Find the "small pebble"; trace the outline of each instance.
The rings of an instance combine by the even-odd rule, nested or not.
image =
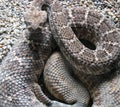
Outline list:
[[[0,48],[4,47],[2,46],[4,45],[0,44]]]
[[[0,0],[0,62],[1,60],[1,59],[5,57],[11,48],[14,44],[17,39],[15,38],[17,38],[22,34],[23,28],[24,30],[26,26],[24,22],[23,13],[25,10],[25,5],[26,5],[25,1],[29,2],[26,0]]]

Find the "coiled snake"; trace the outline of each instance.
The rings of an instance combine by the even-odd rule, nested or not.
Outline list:
[[[67,2],[69,0],[62,0],[63,1],[55,0],[44,0],[50,5],[49,14],[49,21],[51,25],[51,30],[62,52],[67,60],[77,69],[84,73],[98,75],[98,74],[102,74],[111,70],[112,69],[112,65],[116,63],[119,59],[120,51],[119,45],[120,41],[120,37],[118,32],[116,28],[113,26],[111,21],[105,18],[105,16],[93,10],[81,8],[76,6],[78,4],[73,0],[72,3],[73,1],[73,6],[69,7],[65,6],[64,7],[63,9],[62,4],[63,6],[65,1]],[[80,39],[86,39],[90,41],[94,44],[96,48],[94,49],[90,49],[83,45],[79,40]],[[74,29],[78,27],[80,29],[79,32],[79,37],[77,38],[71,27],[75,28]]]
[[[36,0],[37,5],[42,6],[42,4],[46,4],[49,8],[47,9],[49,22],[51,31],[63,55],[63,56],[59,53],[53,54],[53,58],[51,62],[48,61],[45,68],[44,75],[45,83],[50,91],[57,98],[60,96],[60,100],[65,100],[62,102],[69,103],[73,103],[77,101],[79,105],[65,105],[61,103],[54,103],[50,106],[63,107],[80,107],[87,106],[90,97],[88,92],[86,88],[82,84],[78,84],[79,80],[86,84],[90,93],[93,98],[93,106],[99,106],[97,105],[108,107],[112,105],[116,107],[120,104],[120,88],[118,84],[120,80],[119,75],[113,77],[113,79],[106,80],[102,83],[101,81],[102,75],[94,77],[94,81],[90,81],[92,77],[87,74],[92,74],[97,75],[106,73],[115,69],[119,60],[120,50],[119,46],[120,40],[120,35],[116,28],[112,25],[110,21],[108,20],[102,15],[91,10],[80,8],[78,4],[79,0],[74,0],[70,2],[74,4],[71,8],[63,3],[68,4],[68,0]],[[43,107],[46,106],[41,103],[52,104],[52,102],[42,91],[38,83],[38,79],[42,72],[44,68],[46,61],[50,55],[52,51],[51,46],[51,34],[48,29],[48,25],[46,24],[41,28],[34,30],[29,29],[30,33],[28,36],[31,41],[25,38],[26,34],[21,36],[21,38],[16,43],[11,51],[7,56],[0,67],[0,106],[3,107]],[[90,49],[84,46],[79,40],[87,39],[95,45],[96,49]],[[72,67],[70,68],[73,73],[78,75],[79,79],[75,80],[70,74],[66,64],[62,58],[66,58]],[[52,68],[51,67],[53,61],[56,61],[56,55],[58,59],[57,66],[56,65]],[[80,35],[74,34],[78,31],[77,28],[80,28]],[[110,97],[112,101],[108,101],[108,104],[105,103],[105,99],[109,99]],[[39,23],[35,22],[36,17],[31,24],[37,23],[36,26],[40,23],[38,19]],[[49,66],[53,70],[51,76]],[[93,82],[95,86],[88,85]],[[63,74],[61,73],[62,69],[64,70]],[[55,85],[57,80],[59,84]],[[57,71],[54,67],[58,67]],[[64,76],[60,80],[60,76]],[[47,81],[49,77],[50,81]],[[55,71],[57,73],[54,75]],[[51,85],[53,87],[48,87]],[[73,86],[75,88],[72,90]],[[112,65],[116,65],[115,67]]]
[[[73,72],[77,75],[82,82],[86,84],[90,93],[90,94],[93,99],[93,107],[107,107],[114,106],[116,107],[120,105],[120,88],[118,83],[119,79],[119,75],[112,78],[115,78],[113,79],[105,79],[103,75],[108,78],[106,75],[115,75],[107,72],[114,72],[119,61],[120,49],[119,45],[120,41],[120,34],[118,30],[112,23],[109,19],[105,18],[105,16],[94,10],[87,9],[77,6],[79,1],[80,0],[76,1],[73,0],[69,8],[69,5],[64,5],[66,4],[64,3],[69,4],[69,0],[45,0],[48,5],[49,5],[48,14],[50,25],[51,30],[56,41],[63,55],[63,56],[59,53],[55,53],[51,56],[46,65],[44,73],[45,82],[47,87],[52,94],[57,98],[61,100],[61,99],[67,103],[71,103],[73,99],[79,101],[83,104],[88,103],[89,95],[85,92],[86,96],[84,98],[80,91],[75,92],[74,88],[76,88],[76,83],[72,82],[72,81],[69,74],[71,70],[66,68],[65,65],[67,66],[62,58],[64,55],[64,57],[70,64],[74,68]],[[93,48],[88,47],[84,45],[83,46],[82,40],[86,40],[86,39],[94,44],[96,46]],[[81,92],[82,91],[86,92],[86,90],[81,88]],[[109,92],[114,89],[113,88],[113,86],[115,90],[111,93]],[[108,101],[108,99],[109,98],[112,100]],[[97,76],[90,76],[92,75],[96,75]],[[68,95],[65,93],[69,93]],[[78,93],[77,95],[76,97],[76,93]],[[81,95],[81,99],[79,98]],[[105,82],[102,81],[107,81]]]

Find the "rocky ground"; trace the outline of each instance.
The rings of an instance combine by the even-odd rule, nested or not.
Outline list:
[[[28,2],[28,0],[0,0],[0,63],[2,60],[7,54],[10,50],[11,48],[14,44],[18,37],[20,37],[20,36],[25,28],[26,28],[26,26],[24,22],[24,18],[23,16],[25,11],[25,7]],[[120,0],[81,0],[80,2],[81,6],[87,7],[94,8],[101,10],[102,10],[103,14],[107,15],[105,16],[107,17],[114,21],[116,27],[120,28]]]

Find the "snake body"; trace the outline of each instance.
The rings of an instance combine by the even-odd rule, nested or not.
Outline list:
[[[44,11],[40,11],[38,7],[35,7],[35,5],[31,5],[30,9],[28,9],[26,16],[25,14],[25,19],[27,23],[27,27],[25,31],[16,42],[6,57],[2,62],[0,66],[0,107],[47,107],[52,105],[52,107],[63,107],[61,106],[68,107],[79,107],[80,104],[69,105],[65,104],[55,101],[50,100],[43,92],[39,84],[38,85],[38,81],[44,68],[46,61],[50,55],[51,54],[53,45],[51,32],[50,32],[48,23],[46,21],[46,14]],[[35,14],[30,14],[33,13]]]
[[[78,4],[79,0],[75,0],[71,1],[72,4],[76,4],[72,6],[74,7],[66,8],[70,6],[64,5],[64,3],[67,4],[68,0],[35,0],[39,2],[37,5],[40,6],[45,3],[45,4],[49,5],[48,13],[48,17],[51,31],[62,53],[67,60],[73,66],[77,69],[74,73],[79,74],[78,76],[82,82],[87,84],[89,89],[90,93],[93,98],[94,102],[93,106],[100,104],[106,105],[102,102],[106,101],[104,99],[101,102],[97,101],[105,95],[110,95],[114,96],[112,102],[108,101],[109,105],[114,105],[117,107],[119,104],[119,93],[120,87],[117,87],[119,80],[119,76],[115,76],[113,80],[107,81],[103,85],[96,86],[99,82],[94,82],[96,85],[92,88],[88,84],[92,82],[88,82],[89,78],[83,75],[83,81],[80,75],[82,75],[81,72],[89,74],[93,74],[96,75],[105,73],[110,71],[114,68],[113,64],[116,64],[119,60],[119,56],[120,48],[119,50],[120,37],[119,33],[115,27],[105,18],[101,15],[92,10],[88,10],[83,8],[80,8]],[[41,28],[36,28],[42,23],[39,23],[40,19],[36,21],[34,18],[32,25],[35,29],[29,32],[32,32],[26,36],[33,41],[29,41],[26,37],[25,38],[26,34],[21,36],[15,44],[10,52],[7,56],[3,61],[0,67],[0,106],[3,107],[46,107],[43,103],[48,104],[52,104],[52,107],[56,106],[59,107],[79,107],[83,107],[87,105],[89,100],[89,95],[86,88],[82,84],[78,84],[78,81],[72,78],[64,61],[60,55],[56,56],[62,59],[57,62],[65,70],[61,73],[62,70],[60,68],[56,70],[50,75],[50,69],[47,69],[49,66],[52,70],[51,63],[46,64],[46,69],[43,74],[47,74],[44,78],[49,90],[54,89],[52,93],[57,99],[60,95],[60,100],[65,100],[62,102],[69,103],[73,103],[77,101],[76,105],[66,105],[61,103],[53,102],[42,92],[41,88],[38,84],[38,80],[44,68],[46,61],[51,53],[51,35],[48,30],[48,26]],[[84,46],[79,40],[85,38],[92,42],[96,47],[96,49],[92,50]],[[94,90],[96,92],[102,92],[102,97],[96,96],[98,95],[92,94],[91,90]],[[75,34],[78,30],[75,29],[80,27],[80,35]],[[102,87],[110,90],[103,92],[104,89]],[[62,74],[64,78],[59,79]],[[87,31],[87,34],[84,33],[84,30]],[[59,84],[55,85],[57,80]],[[56,71],[57,75],[53,76]],[[75,88],[72,91],[72,87],[77,87]],[[87,35],[89,31],[91,35]],[[110,87],[115,86],[115,89]],[[51,83],[49,85],[47,81]],[[77,92],[81,92],[78,95]],[[76,8],[73,6],[78,6]],[[69,77],[67,79],[64,77]],[[85,77],[87,78],[85,82]],[[71,93],[76,95],[71,95]],[[50,85],[52,86],[50,89]],[[111,98],[110,96],[107,97]],[[50,81],[47,80],[50,79]]]
[[[91,97],[93,101],[92,107],[119,107],[120,105],[120,84],[119,86],[120,78],[120,74],[116,74],[118,73],[114,71],[114,74],[113,72],[102,75],[96,76],[87,75],[81,74],[78,72],[76,72],[76,73],[78,77],[78,79],[80,79],[86,86],[90,93]]]
[[[113,72],[102,75],[97,76],[89,75],[84,74],[75,69],[68,63],[60,52],[54,52],[48,60],[45,67],[44,74],[45,82],[47,87],[52,94],[58,99],[66,102],[67,103],[74,101],[81,103],[81,106],[79,105],[78,107],[88,107],[89,97],[89,95],[87,91],[88,90],[93,101],[92,105],[89,107],[119,107],[120,103],[120,84],[119,86],[120,79],[120,75],[115,72],[114,74]],[[76,83],[75,80],[73,77],[73,73],[71,72],[74,72],[76,79],[76,80],[80,80],[76,87]],[[84,86],[80,83],[84,83]],[[80,91],[75,91],[78,89]]]
[[[47,88],[51,94],[55,96],[58,99],[64,102],[69,104],[76,103],[76,102],[79,103],[79,107],[86,107],[86,105],[88,105],[90,98],[89,94],[87,90],[80,81],[74,80],[76,79],[72,78],[72,74],[71,76],[72,68],[71,70],[70,66],[66,66],[68,65],[66,61],[64,60],[62,55],[60,53],[56,52],[51,55],[51,56],[48,60],[44,69],[44,78]]]
[[[109,81],[105,80],[103,84],[101,81],[102,81],[102,75],[109,72],[114,69],[116,69],[116,65],[118,64],[120,55],[120,49],[119,45],[120,41],[120,34],[117,28],[113,25],[111,21],[104,16],[104,15],[97,12],[95,10],[85,9],[81,7],[76,7],[77,3],[73,0],[73,7],[71,6],[72,2],[70,5],[71,7],[64,5],[67,0],[45,0],[45,1],[49,6],[48,13],[50,25],[51,30],[56,41],[62,53],[69,63],[75,68],[77,72],[76,75],[79,75],[80,80],[84,83],[86,83],[86,86],[89,87],[88,89],[93,99],[93,107],[100,107],[104,106],[107,107],[114,106],[118,107],[120,103],[119,101],[120,97],[119,98],[120,92],[120,87],[117,87],[119,80],[119,75],[114,77],[114,79],[110,79]],[[69,99],[73,100],[72,98],[76,99],[74,96],[75,94],[71,95],[72,91],[74,91],[74,87],[76,87],[74,82],[71,82],[71,76],[67,76],[69,75],[69,70],[65,68],[64,61],[65,60],[61,61],[61,55],[56,54],[52,56],[51,56],[46,65],[44,73],[45,83],[50,92],[57,98],[61,100],[63,98],[66,103],[70,103],[66,100]],[[85,46],[84,46],[82,42],[79,41],[82,39],[86,39],[93,43],[96,47],[95,49],[91,49]],[[113,88],[112,84],[116,84],[114,86],[115,90],[113,91],[112,90]],[[88,76],[91,75],[100,75],[100,78],[99,76]],[[81,94],[81,101],[84,97]],[[79,93],[77,97],[78,98],[79,98],[80,97]],[[110,97],[111,101],[107,101]],[[93,84],[90,87],[89,84]],[[88,96],[86,92],[85,96],[86,94],[88,99]],[[93,77],[94,81],[91,80]],[[84,89],[84,93],[85,91],[87,89]],[[110,91],[112,91],[112,92],[111,94]],[[77,98],[78,103],[79,101]],[[95,79],[98,78],[99,77],[99,79]],[[68,90],[71,89],[71,91]],[[66,77],[67,79],[64,78]]]
[[[49,9],[49,15],[48,15],[52,33],[57,43],[65,57],[74,67],[84,73],[97,75],[102,74],[106,72],[109,72],[112,68],[113,70],[113,64],[115,64],[118,62],[120,53],[120,49],[119,45],[120,41],[120,35],[116,28],[112,23],[111,21],[107,19],[104,15],[90,9],[85,9],[79,6],[79,1],[74,0],[70,1],[71,5],[68,0],[45,0],[48,4],[50,8]],[[96,49],[91,49],[82,44],[83,43],[78,40],[81,39],[85,39],[91,42],[95,45]],[[76,31],[76,28],[80,29]],[[74,31],[78,33],[75,34]]]
[[[3,61],[0,67],[0,107],[47,107],[43,104],[50,104],[51,102],[51,100],[43,93],[41,88],[39,84],[38,85],[38,80],[41,74],[45,64],[45,62],[50,54],[51,50],[51,36],[49,32],[47,24],[42,28],[39,28],[35,30],[34,30],[31,28],[27,29],[24,34],[20,36],[20,38],[16,42],[13,47],[11,51],[9,52],[7,56]]]

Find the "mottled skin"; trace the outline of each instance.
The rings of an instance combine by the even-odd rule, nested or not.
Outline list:
[[[65,104],[55,101],[50,100],[43,92],[41,89],[40,84],[39,86],[38,81],[43,70],[45,65],[46,61],[51,53],[54,46],[53,45],[52,37],[51,33],[49,29],[49,26],[45,19],[46,19],[46,15],[45,11],[38,10],[40,9],[32,4],[28,10],[26,10],[25,18],[27,26],[26,30],[24,32],[16,42],[7,56],[2,62],[0,69],[0,107],[63,107],[61,106],[68,107],[79,107],[80,104],[76,103],[77,104],[69,105]]]
[[[43,92],[39,84],[38,85],[38,81],[43,70],[45,65],[46,61],[50,55],[50,54],[52,50],[52,46],[51,39],[52,39],[51,34],[49,31],[49,29],[48,24],[45,24],[44,27],[35,29],[34,31],[31,27],[28,32],[28,30],[25,31],[25,32],[16,42],[12,48],[12,49],[8,54],[4,60],[3,60],[1,65],[0,68],[0,107],[64,107],[79,107],[80,104],[76,103],[78,104],[69,105],[65,104],[55,101],[50,100]]]
[[[40,32],[40,29],[37,30],[31,34],[28,34],[29,38],[33,38],[32,39],[30,42],[25,36],[27,35],[21,35],[20,39],[16,42],[12,49],[8,54],[7,56],[3,61],[0,68],[0,107],[44,107],[44,106],[41,102],[49,104],[51,102],[43,93],[39,85],[38,84],[38,80],[41,74],[46,60],[50,54],[51,50],[50,45],[50,43],[42,40],[51,36],[47,34],[44,34],[44,31]],[[35,38],[40,38],[34,41],[34,36]],[[47,47],[47,51],[46,49]],[[43,58],[44,56],[44,60]]]
[[[77,4],[74,0],[70,2],[70,8],[68,3],[67,7],[68,0],[45,0],[45,3],[49,4],[48,13],[49,21],[51,30],[56,41],[61,51],[64,56],[73,67],[79,71],[75,74],[81,75],[85,73],[82,80],[84,84],[85,80],[88,87],[92,82],[93,81],[90,81],[95,76],[92,76],[89,81],[89,74],[90,75],[96,75],[95,77],[95,78],[99,77],[97,75],[101,75],[99,79],[96,81],[95,79],[95,86],[92,86],[89,90],[94,102],[93,103],[93,107],[98,106],[103,106],[107,107],[112,106],[118,106],[119,102],[119,98],[118,96],[120,88],[117,89],[117,85],[115,86],[116,88],[112,94],[111,96],[110,91],[113,89],[109,87],[114,84],[114,80],[116,84],[119,80],[119,76],[115,77],[116,78],[107,82],[107,80],[102,83],[99,86],[99,82],[101,82],[103,74],[107,73],[112,71],[115,72],[114,70],[118,69],[118,64],[120,57],[120,46],[119,48],[120,40],[120,34],[118,30],[111,21],[97,11],[89,9],[87,9],[77,6]],[[62,88],[67,84],[63,83],[66,81],[62,78],[63,79],[59,79],[65,76],[70,81],[68,77],[68,72],[69,71],[64,68],[59,69],[59,66],[63,66],[63,64],[62,63],[53,57],[46,66],[45,69],[45,74],[44,76],[46,84],[49,90],[56,98],[61,99],[63,98],[66,103],[68,103],[66,96],[70,94],[67,93],[72,93],[72,91],[67,91],[71,88],[67,88],[73,83],[73,87],[75,87],[75,85],[72,81],[70,85],[68,81],[68,85],[62,90]],[[79,41],[79,39],[86,39],[94,44],[96,48],[94,49],[89,48]],[[59,72],[63,70],[65,72],[63,76],[61,76]],[[50,61],[54,61],[55,59],[55,64],[60,64],[57,66],[52,66],[55,65]],[[74,97],[74,95],[73,94],[72,99],[70,95],[71,101]],[[72,3],[73,1],[76,5],[73,5]],[[51,73],[51,69],[55,70]],[[98,95],[94,94],[96,93],[101,93]],[[107,101],[109,97],[111,100]],[[92,91],[96,91],[93,94]],[[99,98],[103,100],[99,101]],[[63,94],[66,92],[67,94]],[[73,6],[72,8],[71,3]],[[81,78],[81,76],[78,77]],[[117,93],[114,92],[117,91]],[[96,90],[93,89],[95,88]]]
[[[77,69],[76,71],[76,76],[78,76],[78,77],[86,86],[90,93],[91,97],[93,101],[92,107],[119,107],[120,105],[120,84],[119,86],[120,80],[120,74],[117,74],[117,71],[113,71],[109,73],[103,75],[95,76],[81,74],[77,72]],[[119,70],[118,72],[120,72]]]
[[[55,0],[45,0],[44,2],[40,0],[35,0],[39,2],[36,6],[41,6],[41,4],[47,3],[51,7],[50,11],[48,8],[49,16],[49,20],[52,32],[60,48],[64,55],[77,70],[83,70],[76,73],[80,75],[80,72],[85,72],[85,70],[87,74],[99,74],[110,71],[114,67],[110,65],[116,64],[119,58],[119,43],[120,39],[118,31],[110,24],[108,20],[104,19],[100,14],[97,14],[92,11],[88,11],[84,9],[77,8],[75,12],[72,13],[72,18],[69,12],[62,8],[60,2]],[[48,30],[48,27],[43,26],[38,28],[40,24],[44,24],[44,18],[46,18],[46,15],[43,11],[44,17],[40,20],[34,20],[35,17],[29,20],[32,27],[33,27],[32,32],[29,28],[30,34],[26,35],[22,35],[20,39],[15,44],[13,48],[4,60],[0,68],[0,106],[3,107],[42,107],[46,106],[42,103],[49,104],[53,104],[49,106],[56,107],[80,107],[79,102],[73,105],[69,105],[61,103],[54,101],[53,102],[48,98],[45,95],[38,84],[38,80],[43,70],[45,63],[49,56],[51,52],[51,44],[50,40],[51,36]],[[94,94],[89,90],[93,99],[94,103],[93,102],[93,107],[102,104],[106,106],[112,105],[119,106],[119,92],[120,88],[116,86],[118,86],[119,76],[115,76],[112,80],[102,83],[104,84],[96,88],[96,84],[97,86],[99,82],[95,82],[95,92],[102,92],[98,95]],[[95,29],[95,35],[98,35],[98,40],[97,36],[93,39],[89,39],[94,43],[96,43],[98,48],[95,52],[87,48],[79,42],[71,28],[72,27],[77,28],[76,24],[80,24],[80,27],[85,27],[85,29],[89,28],[88,24]],[[112,103],[108,101],[108,105],[104,103],[107,97],[104,95],[110,95],[108,96],[110,99],[112,94]],[[76,16],[76,12],[77,10],[78,14],[77,18],[73,17]],[[99,34],[103,36],[101,39],[99,39]],[[96,27],[99,27],[98,33],[96,33],[97,29]],[[83,50],[82,53],[78,54],[81,49]],[[115,88],[109,88],[114,86],[114,80],[115,82]],[[78,23],[82,20],[85,23]],[[93,33],[90,28],[89,33]],[[89,75],[86,80],[88,84],[88,80]],[[105,91],[110,89],[109,93]],[[70,17],[66,17],[66,13]],[[91,89],[89,86],[89,84],[87,89]],[[38,11],[38,16],[41,16]],[[94,25],[97,20],[97,25]],[[81,33],[83,38],[84,33]],[[103,50],[99,47],[104,47]],[[100,102],[98,98],[102,99],[102,102],[100,99]],[[95,42],[101,40],[101,42]],[[91,20],[86,20],[89,18]],[[90,36],[85,36],[88,38]],[[92,60],[92,65],[90,64]],[[62,0],[61,4],[64,1]],[[98,44],[102,44],[100,46]],[[103,93],[104,89],[106,89]],[[71,19],[68,21],[69,18]],[[99,54],[97,53],[102,52]],[[76,1],[79,2],[79,0]],[[59,88],[59,83],[58,86]]]
[[[42,91],[41,88],[38,83],[38,80],[44,68],[45,63],[52,51],[51,34],[49,30],[48,24],[46,21],[46,13],[42,11],[39,11],[37,7],[33,8],[35,9],[30,9],[26,10],[27,12],[25,19],[27,24],[27,28],[24,32],[16,42],[10,51],[7,56],[2,62],[1,66],[0,67],[0,107],[45,107],[44,103],[45,104],[51,104],[51,100],[48,98],[46,96]],[[30,14],[33,12],[35,14]]]
[[[92,9],[84,8],[79,6],[79,0],[75,0],[71,1],[67,0],[45,0],[45,2],[49,5],[48,14],[50,26],[51,30],[56,41],[61,51],[65,57],[77,70],[81,70],[83,73],[96,75],[103,74],[110,71],[113,69],[115,64],[119,62],[120,56],[120,46],[119,48],[120,40],[120,34],[118,30],[111,21],[104,16],[104,15],[99,12]],[[80,42],[79,39],[84,39],[89,41],[93,44],[95,45],[95,49],[91,49],[87,47]],[[80,30],[75,30],[78,28]]]

